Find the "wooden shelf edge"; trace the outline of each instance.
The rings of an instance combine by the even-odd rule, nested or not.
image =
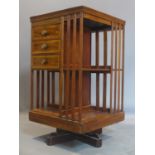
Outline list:
[[[75,121],[67,120],[60,117],[50,116],[46,114],[40,113],[38,113],[34,111],[30,111],[29,114],[29,120],[35,122],[46,125],[51,126],[57,128],[59,128],[76,133],[77,133],[81,134],[93,131],[115,123],[117,123],[124,120],[124,112],[118,112],[114,114],[110,114],[110,113],[105,116],[107,117],[103,119],[101,115],[98,116],[101,118],[96,121],[97,120],[93,120],[86,123],[87,122],[82,122],[82,123]],[[105,117],[104,114],[103,117]]]

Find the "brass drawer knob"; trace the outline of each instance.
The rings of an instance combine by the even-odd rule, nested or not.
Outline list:
[[[46,44],[42,44],[41,46],[41,50],[42,48],[43,50],[48,48],[48,45]]]
[[[44,36],[48,35],[48,34],[47,30],[43,30],[42,32],[41,30],[41,35]]]
[[[48,63],[47,59],[42,59],[41,64],[42,65],[44,65]]]

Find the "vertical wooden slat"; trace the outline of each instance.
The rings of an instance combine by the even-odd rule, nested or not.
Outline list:
[[[72,118],[74,121],[74,113],[75,99],[75,83],[76,85],[75,80],[76,76],[76,72],[74,66],[75,68],[74,62],[75,56],[74,58],[76,51],[77,53],[76,48],[76,31],[77,27],[76,29],[77,23],[76,14],[74,15],[73,24],[73,42],[72,57],[72,68],[73,66],[72,75],[72,92],[71,90],[72,94],[71,96],[72,100],[71,98],[72,108]]]
[[[103,78],[104,78],[103,81],[103,111],[106,111],[106,104],[107,92],[107,88],[106,90],[107,86],[107,74],[106,73],[102,74],[104,75]],[[107,66],[107,33],[105,30],[104,35],[104,66]]]
[[[78,96],[79,94],[79,121],[81,121],[82,117],[82,76],[83,74],[81,70],[79,70],[79,90],[78,88],[79,92]]]
[[[33,104],[34,100],[34,72],[31,67],[32,67],[32,55],[30,58],[31,62],[30,60],[30,109],[32,110],[34,107],[34,102]],[[32,23],[31,25],[31,43],[32,45]],[[32,51],[32,47],[31,45],[30,55],[33,53],[31,53]]]
[[[79,121],[83,120],[82,119],[82,96],[83,98],[82,93],[82,80],[83,74],[82,69],[83,63],[82,65],[83,61],[83,13],[81,13],[80,16],[80,26],[79,24],[80,28],[79,33],[80,33],[79,42],[79,46],[80,44],[79,49],[80,47],[79,54],[79,58],[80,62],[79,67]]]
[[[64,52],[64,17],[61,17],[61,47],[60,62],[60,66],[59,81],[59,112],[60,116],[62,116],[62,112],[63,100],[63,85],[64,77],[63,66],[64,58],[63,60]]]
[[[86,27],[84,27],[84,36],[83,40],[84,38],[83,56],[84,60],[83,63],[83,67],[90,67],[91,65],[91,33],[90,29],[89,29]],[[91,76],[90,74],[92,73],[88,72],[83,72],[83,103],[84,105],[88,105],[90,104],[91,96]]]
[[[55,72],[52,72],[52,104],[55,104]]]
[[[42,96],[41,101],[41,106],[43,109],[44,105],[44,70],[42,70],[42,74],[41,83],[41,91],[42,93],[41,98]]]
[[[31,76],[30,89],[31,87],[30,94],[31,102],[30,107],[31,111],[33,108],[33,97],[34,93],[32,92],[34,92],[33,87],[33,82],[34,78],[33,80],[34,71],[32,69],[30,75],[31,73],[30,77]]]
[[[39,108],[39,92],[40,88],[39,77],[39,70],[37,70],[36,84],[36,107]]]
[[[99,62],[99,32],[96,32],[96,65],[98,68]]]
[[[65,111],[66,109],[65,113],[66,117],[68,117],[68,113],[69,99],[69,87],[70,83],[69,78],[70,74],[69,76],[69,70],[66,71],[65,85],[66,89],[64,90],[66,90],[65,101]]]
[[[99,110],[99,73],[96,73],[96,109]],[[99,32],[96,32],[96,65],[98,68],[99,64]]]
[[[119,45],[118,50],[118,105],[117,110],[120,111],[120,62],[121,48],[121,26],[119,23],[119,31],[118,29],[119,33],[118,42],[119,44],[118,47]]]
[[[50,104],[50,73],[51,72],[47,71],[47,106],[51,105]]]
[[[123,45],[122,50],[122,97],[121,101],[122,101],[121,111],[124,111],[124,60],[125,62],[124,58],[125,60],[124,54],[125,44],[124,46],[125,33],[125,29],[123,25],[123,34],[122,38],[123,40],[122,47]]]
[[[115,24],[115,75],[114,79],[115,77],[114,82],[114,112],[116,112],[116,108],[117,100],[116,102],[117,92],[117,50],[118,52],[117,47],[117,27],[118,29],[117,24]]]
[[[68,112],[69,104],[70,98],[69,100],[70,96],[69,94],[70,82],[70,72],[69,68],[70,64],[70,51],[71,45],[70,47],[71,38],[70,40],[71,34],[70,29],[71,31],[71,25],[70,16],[67,16],[67,48],[66,52],[67,58],[66,66],[67,68],[66,72],[65,85],[65,111],[66,109],[65,114],[67,118],[68,116]]]
[[[113,96],[113,51],[114,37],[114,26],[112,22],[112,25],[111,38],[111,69],[110,82],[110,111],[112,114],[113,108],[112,110],[113,106],[112,108]]]
[[[63,105],[62,101],[63,97],[62,99],[63,93],[62,95],[63,89],[63,73],[64,72],[60,71],[59,76],[59,113],[61,117],[62,115],[62,105]]]
[[[76,72],[75,71],[76,70],[72,71],[72,97],[71,95],[72,99],[71,101],[72,105],[72,119],[74,119],[74,113],[75,99],[75,82]]]

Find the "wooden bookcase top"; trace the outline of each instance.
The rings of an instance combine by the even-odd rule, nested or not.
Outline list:
[[[84,16],[84,18],[90,19],[89,18],[99,21],[101,19],[99,18],[104,19],[108,24],[108,20],[110,25],[110,22],[114,22],[119,23],[123,25],[125,24],[125,21],[121,19],[107,14],[93,9],[85,6],[79,6],[77,7],[67,8],[67,9],[56,11],[40,15],[30,17],[31,21],[31,22],[35,22],[49,19],[54,18],[60,17],[61,16],[65,16],[76,13],[80,13],[83,12]]]

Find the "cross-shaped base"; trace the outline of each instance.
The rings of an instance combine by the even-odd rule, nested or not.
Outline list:
[[[66,142],[73,140],[75,140],[75,139],[83,142],[95,147],[101,147],[102,145],[102,140],[101,136],[102,132],[102,129],[99,129],[95,131],[89,133],[83,134],[78,134],[67,131],[60,129],[56,129],[58,130],[54,133],[51,133],[47,139],[46,143],[48,143],[46,144],[50,146],[53,145],[58,144]]]

